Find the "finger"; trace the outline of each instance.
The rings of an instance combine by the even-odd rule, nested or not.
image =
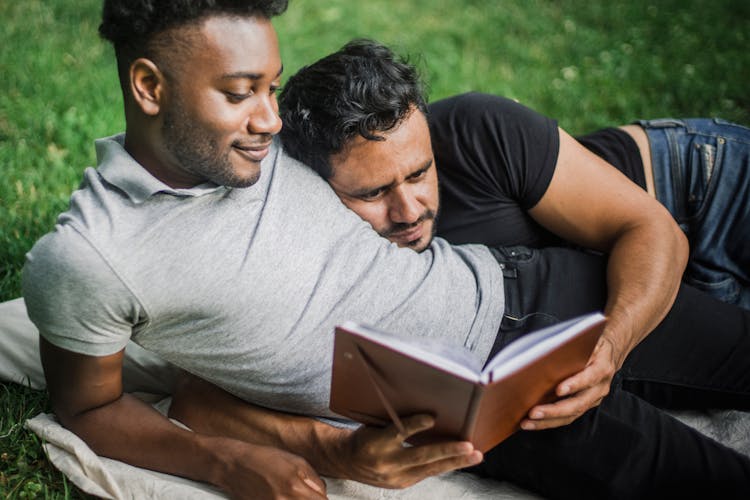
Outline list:
[[[521,429],[527,431],[536,431],[549,429],[564,426],[569,424],[576,420],[577,417],[571,417],[561,418],[555,418],[540,420],[525,420],[521,422]]]
[[[328,498],[328,495],[326,493],[326,486],[324,482],[319,478],[303,477],[302,480],[303,486],[305,489],[305,497],[312,495],[312,498]]]
[[[608,386],[596,386],[584,391],[578,393],[574,396],[563,399],[555,403],[547,405],[540,405],[531,409],[527,417],[531,420],[539,420],[559,418],[577,417],[592,407],[597,406],[608,393]]]
[[[326,485],[324,481],[314,472],[310,473],[303,471],[299,471],[298,475],[304,484],[314,492],[318,494],[321,498],[326,498]]]
[[[410,437],[420,432],[428,429],[434,426],[434,418],[426,414],[420,414],[411,416],[401,419],[403,433],[394,423],[383,427],[363,425],[355,432],[360,438],[374,446],[402,446],[403,442]]]
[[[558,413],[552,414],[548,412],[541,418],[528,418],[523,420],[520,424],[521,429],[526,430],[540,430],[569,424],[581,416],[589,410],[601,404],[602,399],[597,399],[590,403],[566,409]],[[539,413],[534,413],[534,417],[538,417]]]
[[[402,435],[395,426],[388,426],[396,431],[396,437],[403,441],[412,436],[418,433],[433,427],[435,422],[433,417],[427,414],[420,414],[411,416],[402,419],[402,423],[404,431]]]
[[[427,478],[448,472],[461,469],[479,464],[483,459],[483,455],[479,450],[475,450],[467,455],[443,459],[423,465],[412,467],[404,473],[398,482],[397,488],[404,488],[410,486]]]
[[[596,357],[581,371],[558,384],[555,391],[558,396],[566,396],[586,390],[611,378],[614,374],[613,370],[604,358]]]
[[[558,417],[548,417],[541,419],[526,419],[522,421],[520,425],[522,429],[531,431],[548,429],[567,425],[571,423],[588,411],[589,409],[600,405],[603,398],[595,401],[587,408],[581,411],[575,409],[571,414],[556,416]]]
[[[476,451],[472,443],[465,441],[451,441],[425,445],[404,448],[401,455],[402,463],[407,464],[412,468],[438,462],[445,460],[458,459],[469,456]]]

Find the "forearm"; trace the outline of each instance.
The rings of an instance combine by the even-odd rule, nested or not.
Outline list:
[[[232,498],[243,499],[288,498],[325,499],[325,484],[307,462],[297,456],[272,447],[258,445],[227,437],[205,435],[180,428],[149,406],[126,394],[114,402],[76,415],[63,417],[64,423],[84,440],[97,454],[117,459],[129,464],[213,484]]]
[[[64,425],[84,440],[95,453],[140,467],[190,478],[221,486],[220,451],[226,449],[218,444],[218,439],[200,435],[178,427],[150,406],[127,394],[123,394],[121,398],[109,404],[74,415],[67,415],[58,411],[59,417]]]
[[[168,414],[196,431],[210,435],[218,435],[238,439],[252,443],[280,448],[305,458],[319,473],[333,477],[348,477],[346,464],[342,460],[342,449],[349,440],[352,431],[337,428],[314,419],[275,411],[250,404],[196,377],[186,376],[178,385]]]
[[[604,311],[608,318],[608,325],[603,336],[615,346],[617,368],[621,366],[629,352],[655,328],[668,312],[674,302],[687,261],[688,249],[686,238],[670,218],[659,217],[660,223],[655,223],[653,219],[647,224],[628,229],[617,239],[610,252],[607,271],[608,299]]]
[[[607,299],[604,312],[608,317],[606,327],[585,368],[559,384],[555,392],[562,398],[554,403],[533,408],[528,419],[521,424],[524,429],[545,429],[568,424],[590,409],[598,405],[609,392],[613,378],[631,351],[655,328],[668,312],[676,296],[687,259],[687,240],[665,208],[601,158],[584,148],[561,129],[558,161],[553,178],[542,199],[528,212],[542,225],[562,237],[583,247],[598,250],[608,255],[607,274]]]
[[[40,337],[40,352],[53,408],[62,424],[81,437],[97,454],[120,460],[132,465],[168,473],[214,484],[233,498],[325,498],[325,485],[308,463],[300,457],[276,448],[254,444],[227,437],[206,435],[189,431],[174,424],[150,406],[130,395],[122,393],[121,373],[124,350],[109,355],[96,357],[73,352],[58,347]]]
[[[635,227],[622,233],[611,247],[607,270],[608,298],[604,309],[608,319],[605,329],[585,369],[560,383],[555,392],[562,398],[555,403],[533,407],[521,425],[524,430],[542,430],[568,424],[590,409],[598,405],[609,392],[613,377],[622,366],[627,356],[659,323],[668,312],[678,291],[687,252],[685,239],[675,226],[676,232],[672,232],[669,225],[657,235],[649,231],[649,227],[660,227],[649,224],[646,228]]]

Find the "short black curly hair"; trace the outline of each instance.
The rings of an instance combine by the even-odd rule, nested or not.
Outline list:
[[[288,80],[280,95],[280,114],[284,125],[280,133],[284,148],[290,156],[308,165],[327,180],[333,174],[330,157],[343,151],[351,139],[361,136],[369,140],[384,140],[382,133],[390,131],[402,122],[415,109],[427,114],[425,86],[416,68],[405,59],[397,56],[387,47],[373,40],[357,39],[348,43],[341,49],[300,70]]]
[[[220,15],[247,17],[258,17],[268,19],[281,14],[287,9],[288,0],[103,0],[102,21],[99,27],[100,36],[113,44],[118,62],[118,74],[124,87],[130,63],[139,57],[153,57],[154,43],[158,36],[172,29],[200,22],[209,16]]]

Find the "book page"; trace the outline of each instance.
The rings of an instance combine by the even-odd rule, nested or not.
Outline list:
[[[383,331],[364,325],[351,322],[346,322],[340,327],[355,334],[385,346],[448,372],[453,373],[468,380],[475,381],[479,379],[482,366],[481,362],[472,352],[462,345],[449,344],[436,338],[428,337],[406,337]]]
[[[502,349],[493,359],[488,362],[482,373],[481,381],[484,383],[504,377],[559,346],[571,338],[595,324],[604,320],[604,316],[598,312],[582,316],[557,324],[550,326],[523,336]]]

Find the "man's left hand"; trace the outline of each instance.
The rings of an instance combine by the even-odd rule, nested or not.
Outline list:
[[[609,392],[612,380],[621,363],[618,359],[617,350],[610,339],[603,335],[599,340],[591,356],[587,365],[582,371],[560,383],[556,388],[556,394],[562,398],[555,403],[535,406],[528,412],[528,417],[521,422],[521,428],[525,430],[540,430],[563,426],[572,422],[590,409],[599,405],[603,399]]]

